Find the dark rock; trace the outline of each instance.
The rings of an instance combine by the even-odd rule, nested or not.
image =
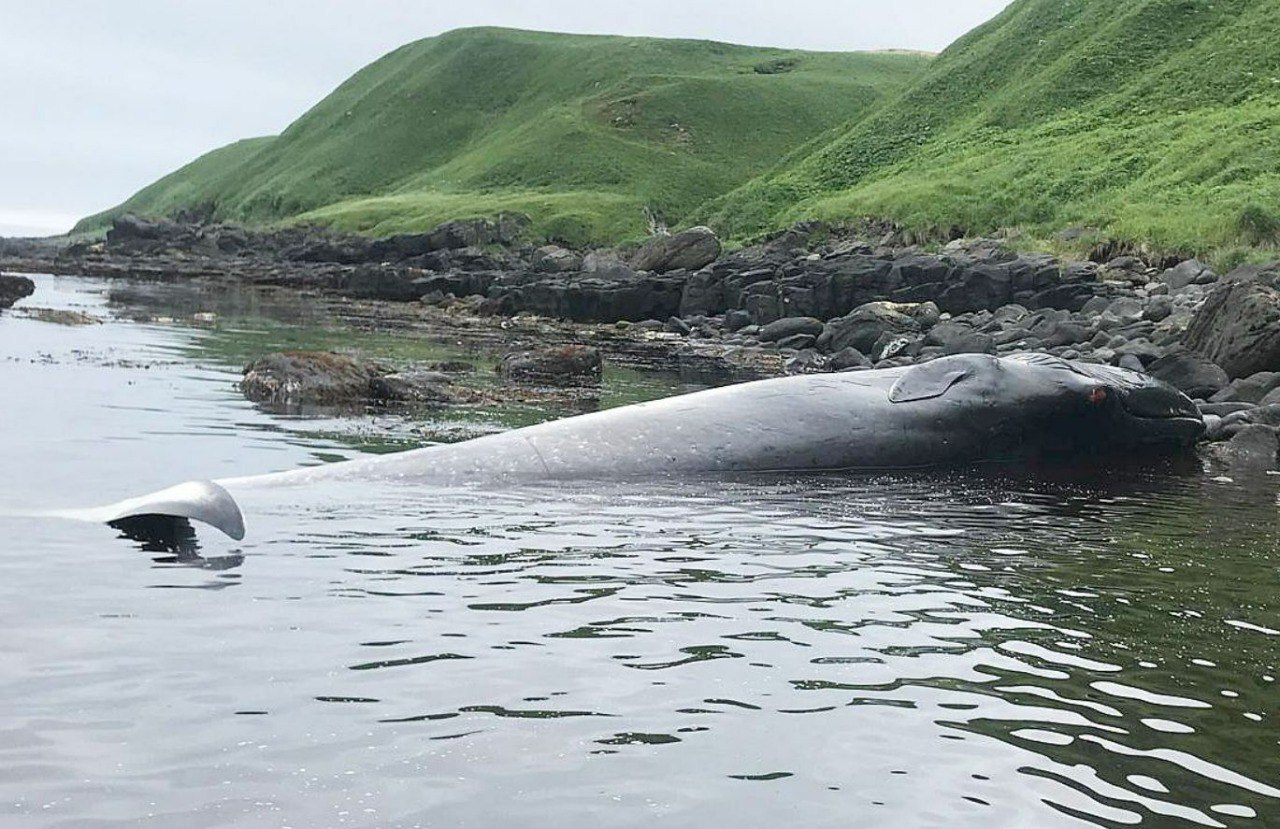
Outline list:
[[[995,309],[1010,302],[1012,298],[1012,277],[1008,268],[1001,265],[977,265],[962,270],[955,276],[937,298],[937,305],[942,311],[957,314],[984,309]]]
[[[580,270],[582,266],[582,257],[572,251],[556,245],[546,245],[535,250],[530,261],[532,270],[541,273],[562,273]]]
[[[1234,402],[1228,402],[1226,403],[1203,403],[1198,405],[1199,410],[1204,414],[1222,417],[1244,411],[1249,411],[1255,408],[1254,404]]]
[[[1255,373],[1280,369],[1280,290],[1251,281],[1225,282],[1213,290],[1189,324],[1185,337],[1187,347],[1222,367],[1231,379],[1246,377]]]
[[[1237,431],[1228,443],[1214,445],[1211,450],[1214,457],[1228,465],[1229,470],[1235,473],[1259,473],[1275,469],[1280,448],[1280,441],[1275,427],[1259,424],[1249,424]]]
[[[877,343],[884,335],[918,334],[920,330],[919,321],[901,311],[901,306],[884,302],[872,302],[859,307],[845,317],[834,319],[827,323],[817,342],[817,348],[824,353],[835,353],[847,348],[854,348],[864,353],[872,353]]]
[[[989,334],[976,332],[971,326],[952,321],[953,322],[942,322],[930,328],[923,343],[927,346],[936,346],[941,348],[944,354],[950,355],[966,353],[996,353],[995,339]]]
[[[1084,308],[1087,302],[1097,295],[1098,287],[1091,283],[1065,283],[1037,292],[1026,298],[1024,305],[1031,310],[1053,308],[1077,312]]]
[[[435,287],[424,289],[424,286],[415,284],[414,278],[402,269],[372,265],[359,266],[340,280],[339,287],[344,294],[354,298],[393,301],[415,301],[431,290],[440,290]]]
[[[34,282],[28,278],[20,276],[0,274],[0,310],[12,307],[16,302],[33,294],[35,290]]]
[[[1121,368],[1127,369],[1131,371],[1140,372],[1144,372],[1144,364],[1138,357],[1133,354],[1117,354],[1116,365]]]
[[[871,362],[863,353],[852,347],[847,347],[837,352],[830,357],[826,366],[832,371],[845,371],[853,369],[870,368]]]
[[[761,342],[775,342],[798,335],[807,335],[815,338],[824,332],[824,324],[821,320],[810,317],[788,317],[770,323],[762,327],[758,337]]]
[[[524,384],[560,386],[597,385],[602,376],[602,358],[599,350],[593,347],[572,345],[541,350],[520,352],[505,355],[498,369],[506,381]]]
[[[1113,348],[1118,358],[1132,357],[1138,362],[1134,370],[1143,371],[1144,367],[1153,363],[1165,354],[1164,350],[1142,337]]]
[[[743,310],[735,309],[726,312],[724,316],[724,327],[726,331],[732,332],[736,332],[752,324],[752,319],[750,314]]]
[[[1147,371],[1154,377],[1168,383],[1192,398],[1207,399],[1228,385],[1229,379],[1224,371],[1217,365],[1196,354],[1182,352],[1166,355],[1155,360],[1147,366]]]
[[[810,348],[801,350],[786,360],[784,364],[784,370],[789,375],[823,373],[828,371],[828,360]]]
[[[805,334],[795,334],[775,341],[775,345],[780,349],[788,349],[799,350],[810,349],[815,343],[817,338],[812,334]]]
[[[240,387],[246,398],[258,402],[291,405],[308,404],[335,405],[368,399],[372,380],[386,373],[380,367],[369,361],[330,352],[283,352],[270,354],[245,367]]]
[[[466,401],[451,385],[450,377],[442,372],[424,371],[411,371],[374,377],[369,384],[369,398],[377,403],[438,404],[452,404]]]
[[[640,250],[632,260],[632,266],[638,270],[662,273],[677,269],[695,271],[714,261],[719,256],[721,249],[720,241],[709,228],[699,226],[671,235],[660,235],[652,237]]]
[[[672,316],[668,320],[664,327],[666,332],[687,336],[692,332],[692,327],[684,320],[678,317]]]
[[[1170,291],[1177,291],[1192,284],[1205,284],[1216,280],[1217,276],[1207,266],[1195,259],[1191,259],[1183,262],[1163,272],[1158,279],[1169,287]]]
[[[1244,402],[1256,405],[1269,393],[1276,388],[1280,387],[1280,372],[1259,372],[1246,378],[1242,378],[1231,381],[1226,387],[1212,396],[1209,402]]]
[[[511,286],[494,286],[489,292],[492,310],[498,313],[512,314],[522,311],[558,318],[582,322],[599,322],[638,321],[651,318],[665,319],[678,314],[684,280],[675,277],[637,276],[614,278],[591,275],[569,274],[545,277],[533,282]]]

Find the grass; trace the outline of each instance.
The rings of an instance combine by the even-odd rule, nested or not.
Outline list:
[[[729,235],[741,237],[811,217],[845,222],[865,215],[893,219],[922,234],[955,228],[977,235],[1014,227],[1031,237],[1045,238],[1070,226],[1098,228],[1112,238],[1142,242],[1171,253],[1208,254],[1241,246],[1275,246],[1280,232],[1280,53],[1267,45],[1280,42],[1280,0],[1016,0],[1000,16],[955,42],[910,87],[809,152],[712,202],[698,214]]]
[[[361,70],[277,136],[244,141],[216,150],[146,188],[121,205],[84,220],[76,229],[92,231],[124,212],[161,216],[196,207],[224,220],[244,222],[319,221],[374,234],[426,229],[443,220],[515,210],[530,214],[535,232],[580,244],[643,237],[648,215],[679,224],[709,197],[718,196],[763,173],[813,137],[868,112],[882,99],[902,89],[929,61],[919,55],[813,53],[695,41],[564,35],[487,28],[460,30],[406,45]]]

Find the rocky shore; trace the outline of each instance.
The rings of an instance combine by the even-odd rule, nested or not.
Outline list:
[[[686,349],[760,367],[757,373],[842,371],[918,363],[948,354],[1035,351],[1142,370],[1173,384],[1201,403],[1212,441],[1248,434],[1250,444],[1274,442],[1280,421],[1280,266],[1243,266],[1221,276],[1199,261],[1153,261],[1137,255],[1097,255],[1106,261],[1061,261],[1049,255],[1017,253],[990,239],[956,240],[937,250],[925,251],[892,227],[865,228],[857,235],[805,224],[728,254],[705,227],[656,237],[637,251],[579,251],[519,244],[523,223],[518,217],[445,223],[431,232],[372,239],[306,227],[267,231],[126,217],[116,221],[103,242],[70,244],[0,239],[0,269],[171,281],[192,280],[279,286],[401,306],[405,312],[489,321],[495,326],[532,316],[610,327],[612,345],[645,342],[650,348]]]

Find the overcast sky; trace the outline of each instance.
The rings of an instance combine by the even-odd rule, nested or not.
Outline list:
[[[555,0],[468,0],[464,3],[407,0],[0,0],[0,232],[0,236],[65,232],[76,219],[119,203],[144,185],[209,150],[243,137],[276,133],[359,68],[404,43],[463,26],[496,25],[539,30],[713,39],[740,43],[838,51],[895,48],[938,51],[965,32],[999,12],[1010,0]]]

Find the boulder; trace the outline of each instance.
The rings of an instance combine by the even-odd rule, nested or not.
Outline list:
[[[594,347],[571,345],[559,347],[506,354],[498,368],[502,377],[509,382],[543,386],[574,386],[595,385],[600,382],[602,374],[602,360],[600,351]]]
[[[1191,259],[1180,263],[1176,266],[1165,271],[1158,277],[1159,281],[1167,285],[1170,291],[1178,291],[1192,284],[1207,284],[1217,280],[1217,275],[1203,263],[1195,259]]]
[[[1242,402],[1256,405],[1273,390],[1280,387],[1280,372],[1260,372],[1246,378],[1242,378],[1231,381],[1226,387],[1212,396],[1209,401],[1215,403],[1228,402]]]
[[[451,385],[451,379],[447,374],[436,371],[409,371],[374,377],[370,382],[368,396],[373,402],[384,403],[449,404],[465,402]]]
[[[245,397],[256,402],[290,405],[310,404],[325,405],[347,404],[368,399],[372,381],[386,372],[376,364],[359,358],[328,352],[280,352],[267,355],[246,366],[240,388]]]
[[[872,302],[860,306],[846,316],[829,321],[815,344],[818,350],[827,353],[835,353],[847,348],[853,348],[865,354],[874,352],[877,342],[886,335],[919,334],[921,326],[917,319],[903,312],[904,306],[887,302]]]
[[[1154,377],[1168,383],[1192,398],[1207,399],[1226,387],[1230,380],[1219,366],[1196,354],[1181,352],[1164,355],[1147,366],[1147,371]]]
[[[776,342],[796,336],[811,336],[815,338],[822,334],[825,326],[822,321],[812,317],[788,317],[769,323],[761,328],[758,338],[761,342]]]
[[[721,254],[721,243],[708,227],[697,226],[673,235],[663,234],[652,237],[633,258],[632,265],[635,269],[660,273],[678,269],[695,271],[711,263]]]
[[[1280,291],[1270,286],[1247,280],[1225,283],[1215,288],[1193,318],[1186,332],[1185,341],[1188,348],[1223,368],[1231,379],[1245,377],[1261,371],[1280,370]]]
[[[546,245],[535,250],[531,258],[531,267],[533,271],[543,273],[561,273],[581,270],[583,262],[582,257],[572,251],[556,245]]]
[[[955,322],[949,321],[940,323],[930,328],[925,338],[925,346],[937,346],[943,349],[943,354],[950,355],[968,353],[982,353],[993,354],[996,350],[995,340],[992,335],[976,331],[970,326]]]
[[[28,278],[19,276],[0,274],[0,309],[6,309],[12,307],[16,302],[33,294],[35,290],[34,282]]]
[[[1280,448],[1280,440],[1275,427],[1254,423],[1239,429],[1226,444],[1214,444],[1209,451],[1213,456],[1228,465],[1230,471],[1237,474],[1262,473],[1275,469]]]

